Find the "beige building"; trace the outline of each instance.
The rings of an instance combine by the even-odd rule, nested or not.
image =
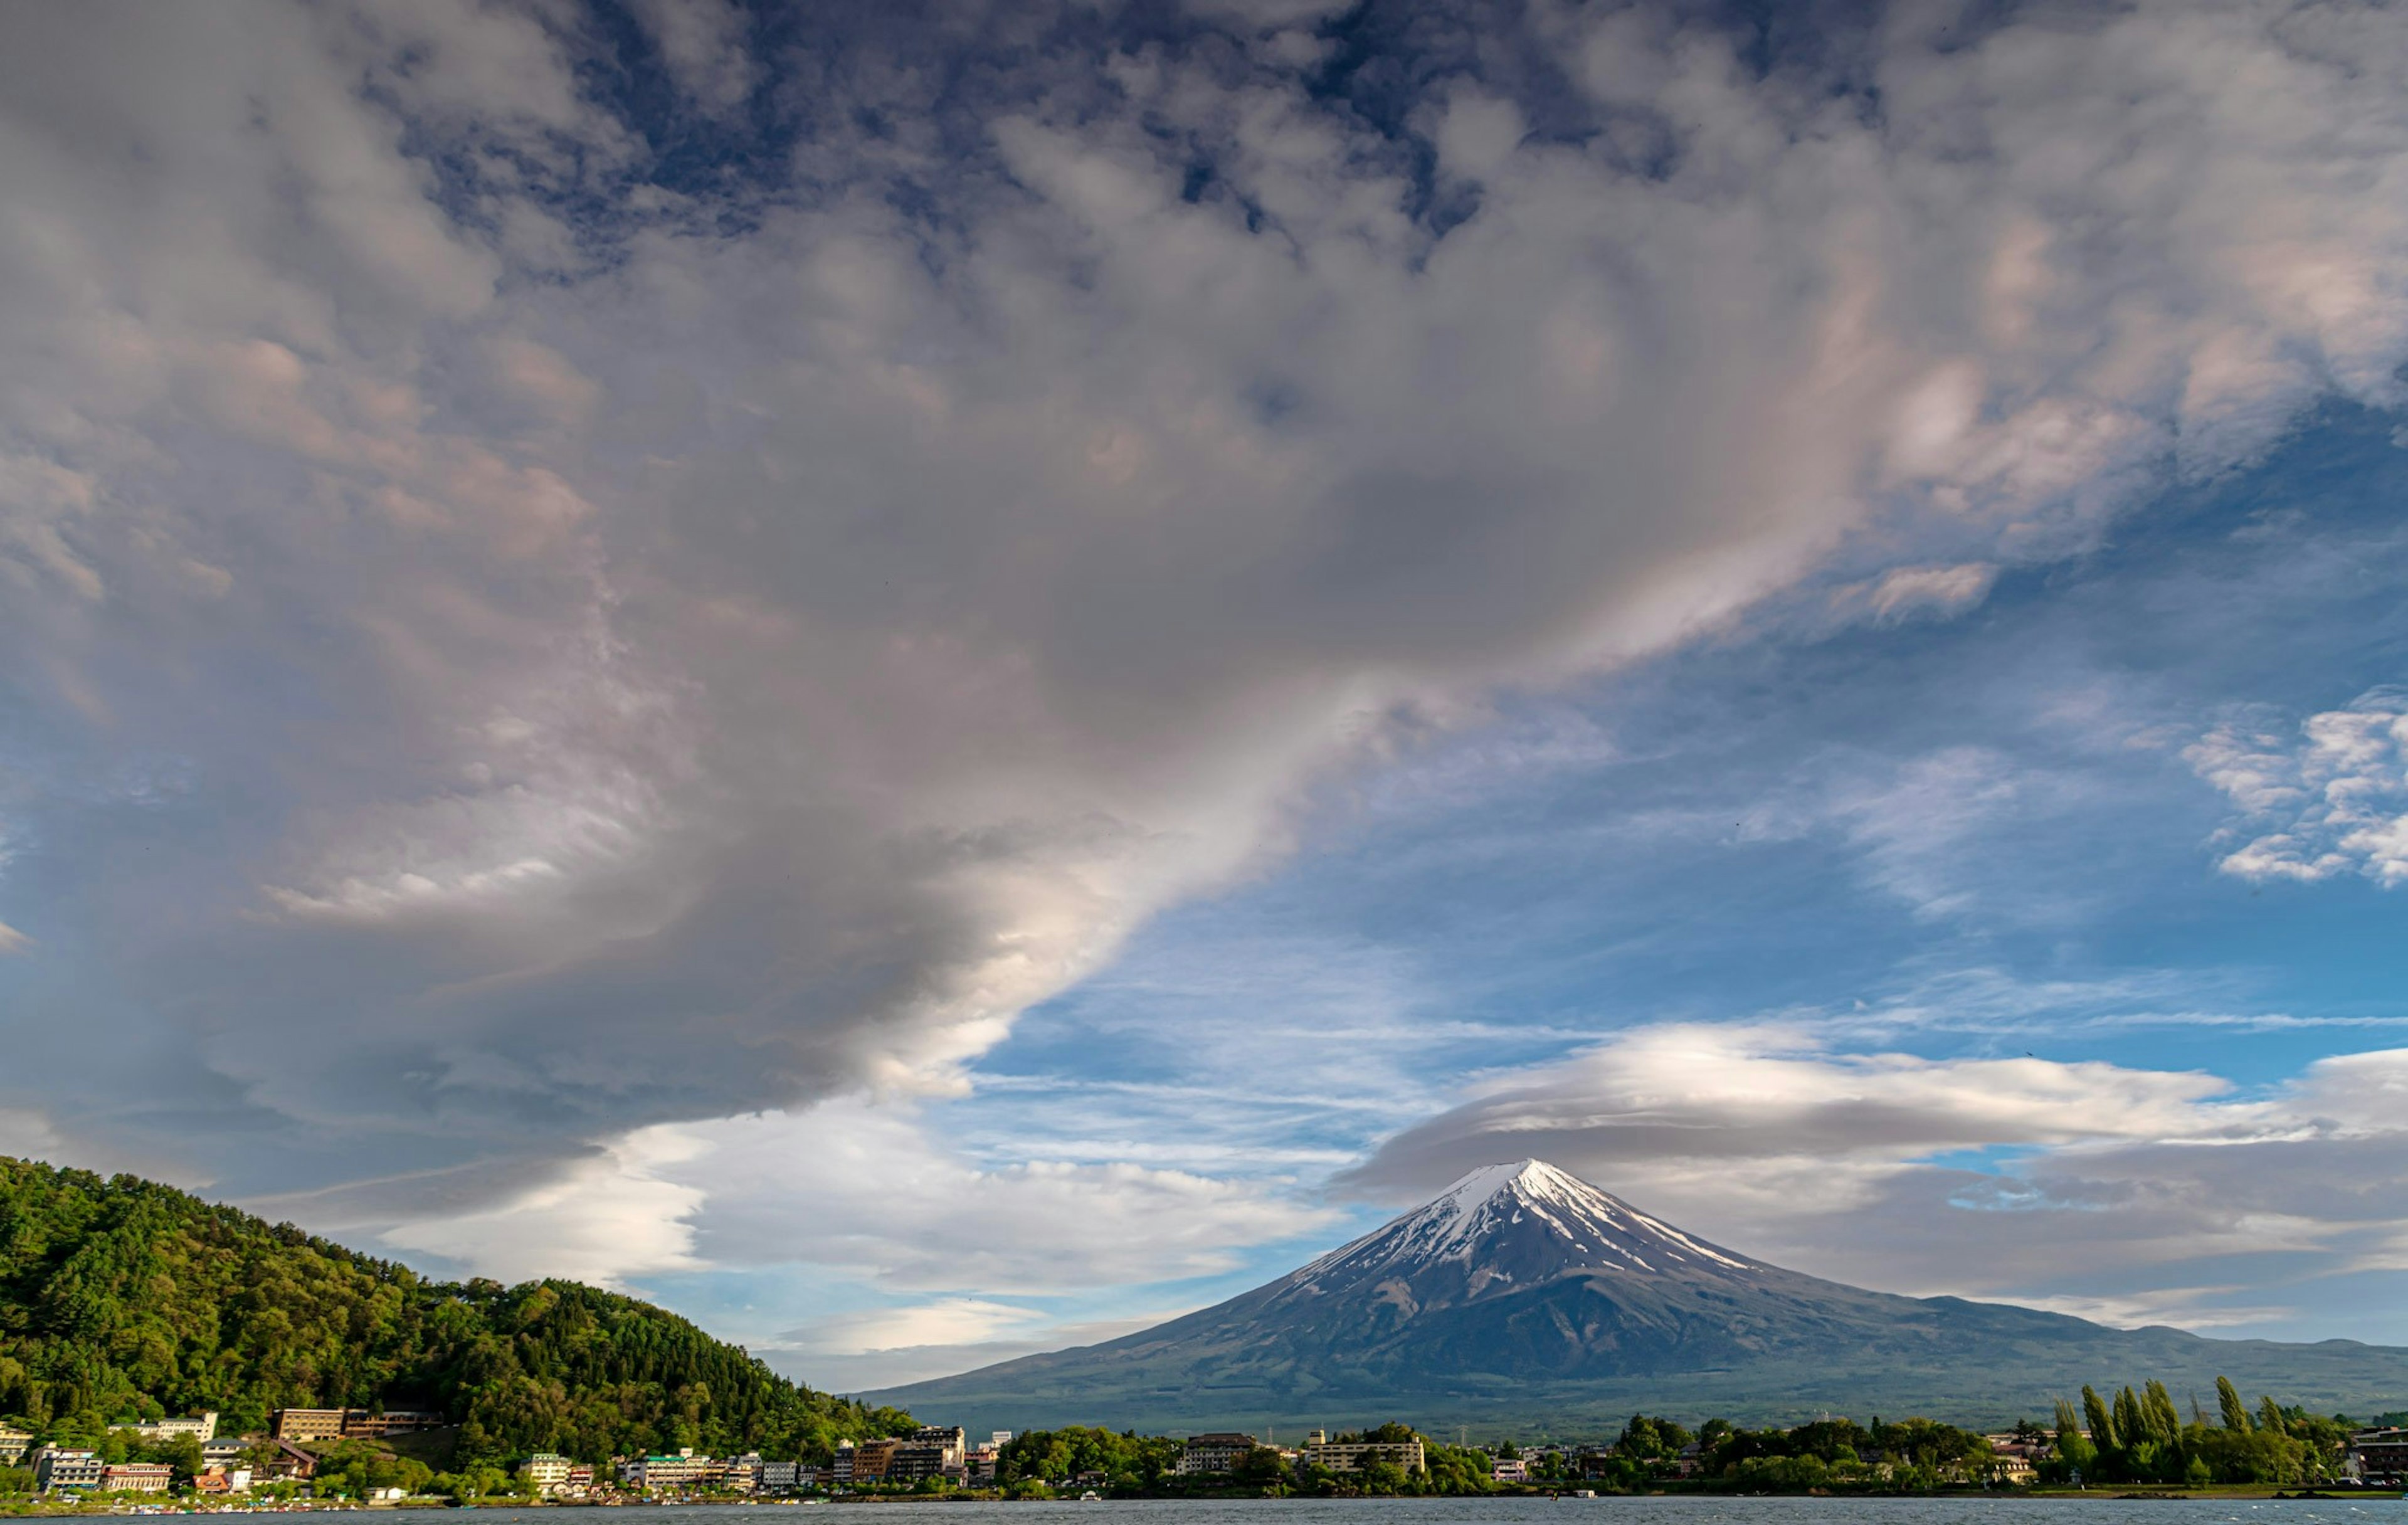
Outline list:
[[[1315,1430],[1300,1452],[1307,1464],[1333,1472],[1353,1472],[1370,1462],[1384,1462],[1412,1473],[1425,1470],[1425,1451],[1421,1440],[1398,1443],[1333,1443],[1326,1440],[1325,1431]]]
[[[163,1493],[168,1490],[172,1480],[172,1467],[165,1463],[147,1463],[129,1462],[108,1465],[104,1470],[103,1490],[151,1493]]]
[[[517,1473],[531,1483],[541,1496],[548,1496],[567,1483],[573,1465],[566,1457],[552,1453],[538,1453],[520,1465]]]
[[[22,1460],[31,1446],[33,1437],[30,1433],[4,1425],[0,1425],[0,1465],[15,1466]]]
[[[272,1418],[272,1436],[278,1440],[295,1442],[339,1439],[343,1436],[346,1410],[288,1408],[276,1411]]]
[[[447,1421],[439,1412],[398,1409],[377,1412],[365,1409],[316,1409],[288,1408],[275,1412],[271,1432],[276,1439],[291,1442],[324,1441],[351,1437],[374,1438],[442,1427]]]

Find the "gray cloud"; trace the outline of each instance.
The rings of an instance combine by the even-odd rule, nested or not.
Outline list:
[[[30,656],[12,676],[1,912],[22,935],[4,1020],[28,1055],[103,1043],[179,1082],[173,1110],[45,1095],[46,1126],[259,1193],[342,1186],[406,1218],[436,1180],[461,1210],[577,1172],[632,1129],[870,1089],[942,1089],[1029,1004],[1096,969],[1144,917],[1277,853],[1298,789],[1406,728],[1462,721],[1490,684],[1551,681],[1667,647],[1827,567],[1886,612],[1977,597],[1973,568],[2063,552],[2170,460],[2203,471],[2248,455],[2318,394],[2394,401],[2408,321],[2392,278],[2408,251],[2402,42],[2378,12],[2182,5],[2014,22],[1941,48],[1934,11],[1894,14],[1847,60],[1748,71],[1729,36],[1668,14],[1535,7],[1524,43],[1569,64],[1547,95],[1466,72],[1407,115],[1437,157],[1309,87],[1311,7],[1245,7],[1238,31],[1122,47],[1040,19],[950,15],[967,94],[878,32],[766,55],[725,7],[646,7],[664,65],[713,129],[755,90],[810,104],[812,129],[720,175],[686,176],[584,72],[607,42],[569,7],[253,3],[209,18],[137,6],[12,10],[0,88],[0,642]]]

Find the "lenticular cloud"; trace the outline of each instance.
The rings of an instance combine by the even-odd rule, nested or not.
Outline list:
[[[1074,7],[889,27],[869,11],[779,33],[730,7],[646,7],[634,34],[567,7],[252,3],[211,13],[93,5],[12,14],[0,63],[0,640],[17,653],[0,893],[27,1052],[99,1033],[177,1098],[175,1114],[113,1110],[109,1144],[160,1160],[199,1113],[236,1118],[199,1168],[275,1190],[372,1181],[402,1215],[511,1190],[627,1129],[859,1090],[943,1088],[1029,1004],[1093,971],[1142,918],[1278,851],[1298,787],[1418,727],[1460,723],[1492,684],[1550,682],[1665,648],[1823,575],[1863,618],[1946,613],[1982,597],[1996,566],[2072,549],[2143,484],[2242,461],[2319,396],[2392,402],[2408,342],[2408,38],[2374,7],[2145,4],[2094,17],[1902,10],[1808,50],[1748,40],[1669,7],[1363,16],[1342,49],[1315,16],[1204,10],[1142,33]],[[338,1120],[340,1144],[289,1146]]]

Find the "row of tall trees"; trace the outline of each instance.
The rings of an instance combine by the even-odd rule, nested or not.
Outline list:
[[[2349,1436],[2347,1419],[2313,1416],[2299,1408],[2286,1409],[2266,1395],[2252,1411],[2229,1379],[2217,1377],[2217,1416],[2212,1422],[2195,1395],[2186,1421],[2162,1381],[2148,1379],[2138,1391],[2128,1384],[2108,1400],[2088,1385],[2082,1389],[2080,1405],[2061,1400],[2057,1406],[2054,1455],[2042,1470],[2050,1480],[2201,1485],[2219,1483],[2298,1484],[2328,1478]]]

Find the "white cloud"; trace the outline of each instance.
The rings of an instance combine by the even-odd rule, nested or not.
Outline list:
[[[2370,692],[2344,709],[2314,714],[2301,723],[2296,742],[2262,723],[2229,721],[2216,726],[2184,754],[2200,776],[2225,792],[2244,813],[2223,836],[2246,841],[2218,860],[2220,870],[2244,879],[2315,882],[2355,871],[2387,888],[2408,881],[2408,695],[2386,688]]]
[[[671,1167],[702,1154],[704,1146],[673,1129],[656,1128],[635,1133],[552,1178],[490,1207],[455,1216],[407,1221],[384,1230],[379,1237],[394,1249],[430,1252],[468,1267],[471,1273],[510,1282],[547,1276],[570,1278],[619,1287],[642,1274],[697,1269],[691,1219],[704,1203],[704,1191],[666,1178]]]

